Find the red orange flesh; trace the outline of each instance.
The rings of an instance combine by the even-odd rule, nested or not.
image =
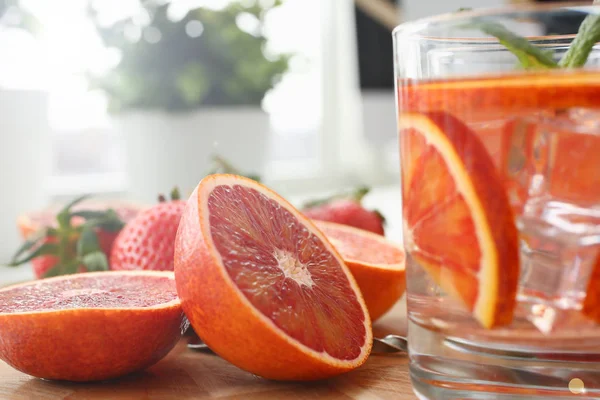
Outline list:
[[[398,245],[381,236],[364,230],[351,227],[345,225],[321,221],[314,221],[316,226],[320,229],[339,252],[355,279],[363,295],[372,320],[375,321],[385,314],[401,297],[405,291],[405,257],[403,249]]]
[[[503,184],[491,158],[477,136],[464,123],[447,113],[441,112],[407,113],[400,116],[400,137],[402,157],[405,239],[407,251],[447,293],[462,301],[482,325],[489,328],[510,323],[513,316],[519,272],[518,239],[513,216]]]
[[[175,270],[177,289],[185,312],[198,335],[218,354],[240,368],[269,379],[290,380],[309,380],[326,378],[348,371],[364,363],[370,352],[372,341],[370,321],[366,307],[356,283],[339,255],[319,230],[290,204],[272,191],[252,180],[231,175],[212,175],[203,179],[191,196],[181,221],[176,241]]]
[[[598,323],[600,323],[600,257],[598,257],[593,268],[589,281],[587,288],[586,295],[583,305],[583,313]]]
[[[558,71],[553,72],[507,75],[501,76],[445,81],[434,81],[416,84],[406,81],[398,86],[402,109],[411,112],[434,111],[444,111],[452,113],[459,117],[469,118],[469,122],[473,122],[472,117],[478,116],[483,120],[489,120],[493,113],[503,118],[509,115],[514,116],[529,110],[552,109],[560,109],[572,107],[596,107],[600,102],[600,80],[597,72],[581,72],[573,73]]]
[[[114,378],[149,367],[160,360],[175,346],[187,324],[176,293],[173,272],[104,272],[70,275],[34,281],[5,288],[0,291],[0,358],[13,367],[27,374],[46,379],[76,381],[94,381]]]

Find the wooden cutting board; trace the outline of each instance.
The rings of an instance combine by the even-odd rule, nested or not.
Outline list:
[[[187,337],[184,337],[174,350],[163,360],[146,371],[111,382],[86,384],[45,381],[22,374],[0,361],[0,399],[21,400],[108,400],[156,400],[225,399],[261,400],[278,399],[306,400],[310,399],[399,400],[415,400],[409,378],[407,357],[403,354],[391,355],[372,355],[361,368],[333,379],[310,383],[286,383],[267,381],[239,369],[216,356],[192,351],[186,348]],[[405,301],[401,302],[374,326],[375,335],[382,336],[389,333],[405,334]]]

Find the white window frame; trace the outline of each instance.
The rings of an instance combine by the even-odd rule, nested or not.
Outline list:
[[[390,181],[390,174],[381,163],[381,154],[372,148],[364,138],[358,70],[354,7],[354,0],[320,1],[322,9],[322,93],[323,99],[322,122],[319,134],[319,149],[316,165],[310,166],[306,159],[287,162],[275,161],[271,164],[265,178],[266,183],[277,190],[290,195],[314,192],[333,191],[362,183],[377,184]],[[93,175],[51,176],[46,187],[52,198],[66,197],[83,192],[99,194],[111,193],[116,196],[127,197],[127,179],[122,172],[107,174]]]
[[[353,0],[322,1],[322,61],[323,80],[322,91],[323,100],[322,121],[319,137],[318,167],[308,171],[302,167],[302,160],[291,163],[277,163],[271,167],[275,173],[267,176],[269,184],[285,193],[298,194],[310,192],[334,191],[351,186],[364,183],[377,184],[395,179],[380,161],[381,154],[371,148],[363,135],[362,109],[358,70],[354,4]],[[295,174],[291,171],[301,171]]]

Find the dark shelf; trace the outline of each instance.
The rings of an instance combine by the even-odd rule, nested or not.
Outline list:
[[[356,13],[356,28],[360,85],[361,89],[365,90],[372,89],[393,89],[394,85],[393,68],[393,49],[391,32],[385,27],[381,25],[366,14],[357,7],[355,7]],[[400,0],[388,0],[390,3],[400,5]]]

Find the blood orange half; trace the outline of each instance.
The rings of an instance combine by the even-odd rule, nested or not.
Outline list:
[[[332,245],[337,249],[356,280],[361,291],[370,314],[371,320],[375,321],[387,312],[405,292],[405,257],[404,252],[400,246],[386,239],[382,236],[370,232],[345,225],[321,221],[314,221],[315,225],[323,232]]]
[[[422,113],[408,113],[400,116],[400,136],[402,159],[404,234],[405,246],[409,255],[428,272],[438,285],[450,295],[462,301],[485,328],[508,324],[512,321],[519,273],[518,238],[513,216],[503,184],[491,158],[477,136],[463,123],[451,115],[441,112]]]
[[[173,272],[130,271],[124,272],[101,272],[61,276],[12,286],[0,290],[0,358],[16,369],[33,376],[47,379],[77,381],[93,381],[113,378],[146,368],[162,359],[175,345],[188,324],[176,293]]]
[[[238,367],[265,378],[281,380],[310,380],[330,377],[354,369],[366,361],[372,346],[371,322],[358,286],[338,253],[314,224],[277,194],[252,180],[232,175],[211,175],[202,180],[191,196],[181,221],[176,241],[175,270],[177,288],[184,310],[196,332],[212,350]]]

